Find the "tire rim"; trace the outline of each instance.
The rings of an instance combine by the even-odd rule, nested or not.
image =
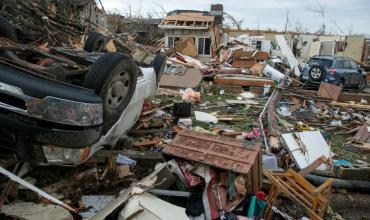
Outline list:
[[[104,48],[103,49],[104,43],[103,39],[102,41],[101,39],[97,44],[95,50],[96,51],[102,51]]]
[[[119,108],[119,107],[123,101],[124,101],[128,94],[131,83],[131,80],[128,73],[126,72],[120,72],[122,73],[116,75],[112,80],[109,86],[106,98],[106,103],[109,108],[114,110]]]
[[[321,77],[322,73],[320,69],[316,67],[311,70],[311,74],[312,78],[317,79],[319,79]]]

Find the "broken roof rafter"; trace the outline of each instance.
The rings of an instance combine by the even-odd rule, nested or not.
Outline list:
[[[167,17],[160,23],[159,27],[163,29],[190,29],[205,30],[207,29],[214,24],[214,16],[209,15],[204,13],[205,12],[189,11],[179,11],[181,12],[173,13],[169,13]]]

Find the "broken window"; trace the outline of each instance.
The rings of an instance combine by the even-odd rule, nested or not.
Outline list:
[[[256,41],[256,48],[257,50],[261,50],[262,46],[262,41]]]
[[[168,48],[173,48],[175,45],[180,39],[179,37],[168,37]]]
[[[209,38],[199,38],[198,41],[198,54],[201,55],[210,55],[211,47],[211,39]]]
[[[346,47],[346,42],[342,41],[338,41],[340,42],[336,42],[336,49],[335,47],[336,52],[344,52],[344,51]]]
[[[173,47],[174,43],[174,38],[172,37],[168,37],[168,47],[171,48]]]

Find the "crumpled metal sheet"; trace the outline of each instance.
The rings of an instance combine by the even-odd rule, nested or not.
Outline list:
[[[247,145],[247,144],[225,136],[218,136],[185,130],[178,133],[174,139],[170,144],[164,144],[163,153],[174,156],[210,165],[219,168],[243,174],[248,174],[256,166],[257,171],[254,175],[258,174],[259,166],[261,162],[261,143],[257,143],[253,145]]]
[[[32,117],[50,121],[60,123],[72,125],[83,126],[94,126],[102,124],[103,120],[103,108],[102,104],[84,103],[61,99],[53,97],[46,97],[43,99],[32,99],[26,102],[27,111],[28,115]]]

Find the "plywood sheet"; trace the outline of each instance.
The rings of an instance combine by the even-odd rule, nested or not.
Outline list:
[[[262,87],[266,85],[270,85],[273,86],[275,81],[264,78],[240,74],[224,74],[222,75],[217,75],[214,79],[216,85],[224,85],[243,86]]]
[[[198,70],[194,68],[186,68],[184,73],[180,74],[165,74],[167,73],[162,74],[159,84],[160,87],[163,88],[177,89],[182,88],[194,88],[198,87],[202,79],[202,73]]]
[[[334,100],[335,101],[338,99],[340,94],[342,90],[342,88],[338,86],[331,84],[323,82],[320,85],[317,95],[321,97],[329,98]]]

